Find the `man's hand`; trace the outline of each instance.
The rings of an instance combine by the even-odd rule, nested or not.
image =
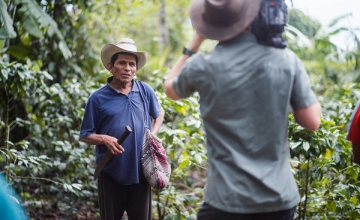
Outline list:
[[[104,144],[109,150],[113,155],[118,155],[124,152],[125,151],[123,147],[117,143],[117,139],[111,136],[105,135],[101,135],[102,141],[101,145],[102,144]]]
[[[105,145],[113,155],[118,155],[124,152],[125,151],[123,147],[117,143],[117,139],[111,136],[110,136],[103,134],[92,134],[92,135],[85,137],[81,137],[80,140],[86,143],[93,145]]]

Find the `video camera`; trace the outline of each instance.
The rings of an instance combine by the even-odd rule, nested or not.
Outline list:
[[[287,22],[288,12],[288,8],[284,0],[261,0],[261,6],[257,18],[253,21],[252,26],[252,31],[256,38],[259,43],[268,46],[272,46],[276,48],[282,48],[282,49],[287,47],[286,39],[282,35],[285,30],[285,26]]]

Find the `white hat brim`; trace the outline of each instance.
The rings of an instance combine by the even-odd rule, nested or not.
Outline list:
[[[107,64],[111,62],[111,58],[114,54],[122,52],[133,54],[136,56],[137,56],[138,61],[137,65],[138,69],[140,69],[146,64],[148,57],[148,53],[144,51],[136,51],[138,52],[131,51],[121,48],[114,44],[106,44],[103,48],[101,52],[101,59],[104,66],[107,70]]]

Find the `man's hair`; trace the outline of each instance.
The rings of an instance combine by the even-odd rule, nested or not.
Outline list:
[[[117,59],[119,54],[130,55],[134,56],[136,60],[136,67],[138,63],[138,57],[134,54],[126,52],[120,52],[115,54],[111,57],[111,63],[114,67],[115,62]]]

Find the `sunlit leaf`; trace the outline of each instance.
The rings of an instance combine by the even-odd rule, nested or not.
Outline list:
[[[327,148],[325,156],[328,160],[329,159],[332,157],[332,152],[329,148],[328,150]]]
[[[357,205],[358,204],[358,200],[357,196],[353,196],[352,198],[351,196],[350,203],[351,201],[353,205]]]
[[[304,142],[303,141],[302,146],[305,151],[308,151],[310,148],[310,144],[308,142]]]

